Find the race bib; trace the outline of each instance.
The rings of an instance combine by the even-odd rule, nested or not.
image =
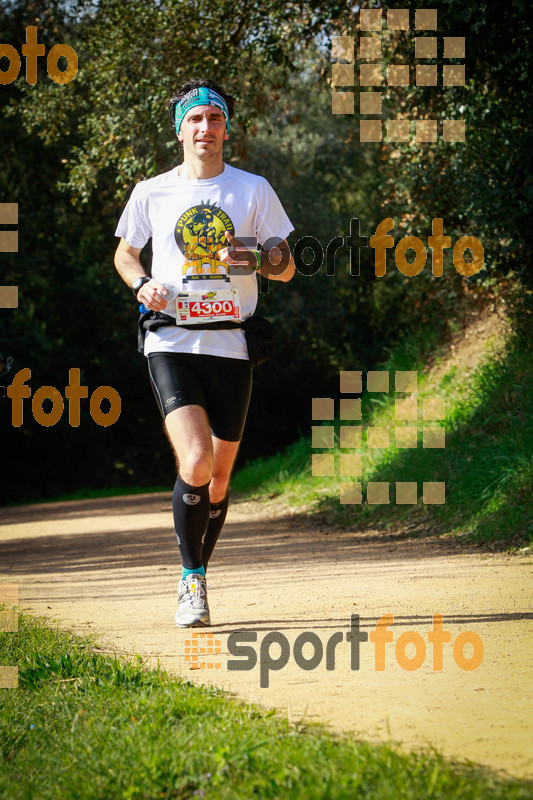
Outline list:
[[[204,292],[179,292],[176,299],[176,325],[185,324],[189,325],[200,324],[207,322],[242,321],[238,289],[227,289],[225,290],[212,290]]]

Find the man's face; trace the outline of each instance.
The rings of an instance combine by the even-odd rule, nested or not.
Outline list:
[[[221,158],[222,154],[223,143],[228,137],[225,118],[221,110],[212,105],[201,105],[193,108],[187,113],[182,122],[177,139],[183,143],[184,154],[207,160]]]

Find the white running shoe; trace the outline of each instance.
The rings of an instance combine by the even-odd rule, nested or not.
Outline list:
[[[180,627],[193,627],[206,626],[210,625],[210,615],[206,591],[206,582],[204,576],[196,573],[190,573],[187,577],[180,580],[178,588],[178,608],[175,617],[176,625]]]

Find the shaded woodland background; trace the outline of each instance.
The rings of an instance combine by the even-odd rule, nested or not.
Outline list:
[[[11,400],[0,396],[0,419],[5,470],[0,491],[0,501],[38,500],[81,489],[167,485],[173,482],[173,462],[150,389],[143,357],[136,352],[137,305],[113,267],[116,222],[135,182],[176,166],[182,159],[165,107],[170,91],[191,76],[212,76],[239,98],[225,159],[230,163],[269,178],[296,228],[288,242],[313,234],[325,246],[335,236],[348,236],[352,217],[360,219],[362,235],[371,236],[382,218],[395,219],[394,239],[413,233],[427,243],[433,217],[442,217],[452,244],[463,235],[475,235],[485,248],[485,270],[467,280],[456,272],[448,249],[442,279],[432,277],[430,249],[425,270],[414,279],[400,275],[389,250],[387,276],[375,278],[371,248],[361,249],[361,276],[349,275],[349,249],[338,251],[336,274],[297,275],[289,285],[263,284],[258,310],[278,324],[275,358],[257,369],[253,397],[238,464],[275,452],[310,430],[311,397],[337,394],[339,369],[372,369],[394,348],[403,351],[406,368],[414,368],[459,326],[466,308],[486,305],[500,294],[526,308],[520,324],[529,331],[533,267],[528,238],[533,200],[530,70],[531,33],[525,0],[506,2],[405,2],[392,7],[426,8],[438,8],[438,36],[466,36],[466,86],[384,88],[385,117],[466,118],[467,144],[360,144],[358,116],[331,114],[331,36],[359,34],[359,6],[332,2],[290,2],[107,0],[82,2],[10,2],[0,9],[0,41],[21,50],[27,25],[36,25],[47,52],[54,44],[69,43],[79,55],[79,73],[69,85],[57,85],[47,77],[45,59],[40,57],[37,85],[26,85],[24,65],[14,83],[0,86],[1,125],[0,202],[19,202],[19,253],[1,253],[2,285],[19,284],[19,309],[0,309],[0,354],[14,360],[10,372],[0,373],[0,394],[21,367],[31,368],[31,389],[53,384],[63,395],[70,367],[78,367],[90,393],[100,385],[112,385],[122,396],[122,415],[114,426],[102,429],[90,418],[88,401],[83,401],[80,427],[69,427],[67,406],[58,425],[45,429],[32,419],[30,400],[25,401],[24,425],[11,426]],[[415,63],[413,30],[384,36],[384,63]]]

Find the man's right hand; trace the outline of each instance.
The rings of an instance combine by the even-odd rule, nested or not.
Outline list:
[[[143,277],[148,277],[140,261],[141,248],[136,248],[121,238],[115,254],[115,265],[121,277],[131,290],[134,280]],[[148,309],[156,311],[164,311],[168,305],[165,296],[168,292],[164,285],[151,277],[138,291],[136,297],[139,303],[143,303]]]
[[[163,284],[152,278],[142,286],[137,294],[137,300],[151,310],[156,311],[165,311],[167,307],[167,303],[165,296],[169,293]]]

